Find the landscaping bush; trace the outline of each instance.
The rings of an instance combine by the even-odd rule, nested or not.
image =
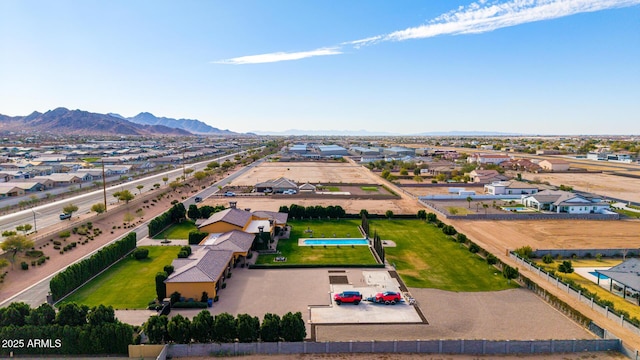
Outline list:
[[[486,260],[489,265],[493,265],[497,263],[498,260],[496,256],[490,253],[486,255]]]
[[[208,233],[199,232],[196,230],[189,232],[188,243],[191,245],[196,245],[200,243],[206,236],[207,238]]]
[[[61,242],[56,240],[57,241],[53,241],[53,244],[59,246],[61,245]]]
[[[28,263],[27,263],[23,261],[22,263],[21,261],[21,269],[24,270],[28,270],[29,266]]]
[[[461,233],[458,233],[456,238],[457,242],[462,243],[466,243],[468,239],[466,235]]]
[[[444,225],[442,228],[442,232],[446,235],[454,235],[458,232],[457,231],[453,226],[449,225]]]
[[[534,252],[531,246],[524,246],[522,247],[518,248],[514,251],[521,257],[527,259],[531,258]]]
[[[133,251],[133,257],[138,260],[140,260],[148,258],[149,250],[145,248],[138,248]]]
[[[43,252],[38,250],[30,250],[25,252],[25,255],[29,257],[38,258],[42,256],[43,256]]]
[[[167,276],[172,274],[174,271],[174,266],[172,265],[165,265],[163,269],[164,271],[165,273],[166,271]]]
[[[469,251],[472,253],[476,253],[480,251],[480,247],[476,244],[475,243],[471,243],[469,247]]]
[[[554,260],[552,255],[550,254],[546,254],[542,257],[542,261],[546,264],[550,264],[553,263]]]
[[[208,304],[207,302],[198,302],[194,301],[188,302],[190,301],[184,302],[179,301],[172,304],[172,308],[207,308]]]
[[[185,251],[181,250],[177,255],[178,258],[188,258],[189,254]]]

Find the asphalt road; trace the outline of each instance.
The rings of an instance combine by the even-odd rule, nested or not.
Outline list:
[[[104,203],[104,195],[102,189],[94,191],[40,206],[6,215],[0,217],[0,231],[13,230],[19,225],[30,224],[33,226],[33,230],[41,229],[69,220],[60,220],[59,216],[65,206],[72,204],[78,206],[78,211],[73,214],[74,216],[89,213],[92,205],[98,203]],[[180,166],[179,168],[162,173],[131,181],[115,186],[111,186],[106,189],[107,206],[117,203],[117,199],[113,197],[113,193],[124,190],[128,190],[137,195],[140,192],[136,186],[143,185],[142,192],[151,190],[156,183],[163,184],[162,178],[167,177],[172,181],[183,175],[183,170]],[[209,162],[216,161],[221,162],[227,159],[233,159],[235,155],[243,153],[245,151],[193,164],[185,164],[186,168],[191,168],[195,171],[204,169]]]
[[[13,302],[23,302],[28,304],[34,308],[46,302],[46,297],[49,292],[49,283],[52,277],[64,269],[60,269],[44,279],[1,303],[0,307],[4,307]],[[264,161],[264,159],[260,159],[239,170],[183,201],[185,207],[195,203],[194,198],[198,195],[204,199],[214,194],[218,191],[218,186],[223,186],[230,182]],[[152,219],[149,219],[131,231],[136,232],[138,241],[148,236],[148,222]],[[191,165],[199,170],[201,165],[203,167],[210,162],[215,160],[208,161]],[[104,244],[101,248],[110,244],[122,238],[124,235]],[[100,249],[98,249],[77,261],[79,261],[92,255]],[[167,175],[159,174],[160,178]],[[178,172],[182,175],[182,168]],[[98,192],[101,197],[103,192]],[[232,157],[236,154],[228,155]],[[57,205],[56,210],[61,205]],[[227,156],[220,159],[224,160]],[[132,186],[135,190],[135,184]],[[176,176],[173,170],[172,173]]]

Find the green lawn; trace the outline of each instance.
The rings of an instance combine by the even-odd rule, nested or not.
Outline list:
[[[622,215],[632,218],[640,218],[640,213],[638,212],[622,209],[614,209],[612,210]]]
[[[176,246],[147,246],[142,248],[149,249],[149,258],[144,260],[136,260],[130,257],[125,258],[63,300],[61,303],[74,302],[92,307],[101,304],[110,305],[117,309],[143,309],[147,307],[148,303],[156,297],[155,286],[155,276],[157,272],[162,271],[164,266],[171,264],[172,260],[176,258],[180,247]]]
[[[152,238],[156,239],[188,239],[189,233],[190,232],[198,229],[193,221],[184,221],[184,222],[173,225],[157,235]]]
[[[361,190],[371,192],[378,192],[379,190],[377,186],[360,186]]]
[[[279,239],[277,249],[282,253],[276,256],[284,256],[288,260],[284,263],[274,262],[275,255],[260,255],[256,262],[259,264],[269,264],[273,265],[284,264],[376,264],[375,260],[371,254],[367,246],[340,246],[342,247],[330,246],[325,247],[319,246],[298,246],[298,238],[310,238],[310,232],[304,232],[308,229],[313,231],[313,238],[332,238],[334,234],[339,238],[362,238],[358,228],[361,220],[332,220],[328,221],[320,220],[313,220],[309,221],[290,221],[287,223],[293,227],[289,239]]]
[[[476,255],[469,252],[467,248],[447,238],[439,228],[419,220],[401,219],[393,220],[370,220],[370,231],[377,231],[382,240],[393,240],[398,247],[385,247],[387,261],[395,265],[408,287],[433,288],[451,291],[491,291],[502,290],[517,287],[514,282],[508,283],[497,269],[487,264],[485,260]]]
[[[336,186],[325,186],[324,185],[323,190],[331,192],[339,192],[340,190],[340,188]]]

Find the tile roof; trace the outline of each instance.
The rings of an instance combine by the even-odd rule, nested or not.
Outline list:
[[[255,235],[250,233],[246,233],[242,231],[234,230],[229,232],[224,233],[217,237],[214,244],[207,246],[216,250],[228,250],[236,252],[245,252],[249,251],[252,245]]]
[[[176,259],[172,264],[179,263],[183,265],[180,267],[165,280],[165,282],[215,282],[221,275],[233,257],[233,251],[227,250],[219,250],[208,247],[204,247],[191,254],[188,263],[180,259]]]
[[[221,221],[224,222],[241,227],[244,227],[251,218],[251,212],[244,210],[236,208],[229,208],[222,211],[213,214],[205,221],[199,226],[202,227]]]
[[[263,219],[265,218],[267,219],[271,219],[275,220],[275,223],[283,225],[287,223],[288,217],[288,213],[269,211],[256,211],[252,213],[255,217]]]

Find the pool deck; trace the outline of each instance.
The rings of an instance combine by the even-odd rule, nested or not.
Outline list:
[[[598,280],[597,276],[589,273],[598,270],[607,270],[611,267],[607,266],[602,267],[575,267],[574,269],[575,273],[593,282],[593,283],[598,284]],[[609,290],[610,284],[611,279],[600,279],[599,285],[604,289]]]
[[[357,241],[368,240],[364,238],[326,238],[300,238],[298,241],[298,246],[341,246],[339,245],[346,246],[370,246],[370,240],[366,243],[355,243],[351,244],[347,243],[338,243],[340,241]],[[304,242],[308,240],[315,240],[331,242],[334,241],[337,242],[332,244],[331,243],[323,244],[308,244]]]

